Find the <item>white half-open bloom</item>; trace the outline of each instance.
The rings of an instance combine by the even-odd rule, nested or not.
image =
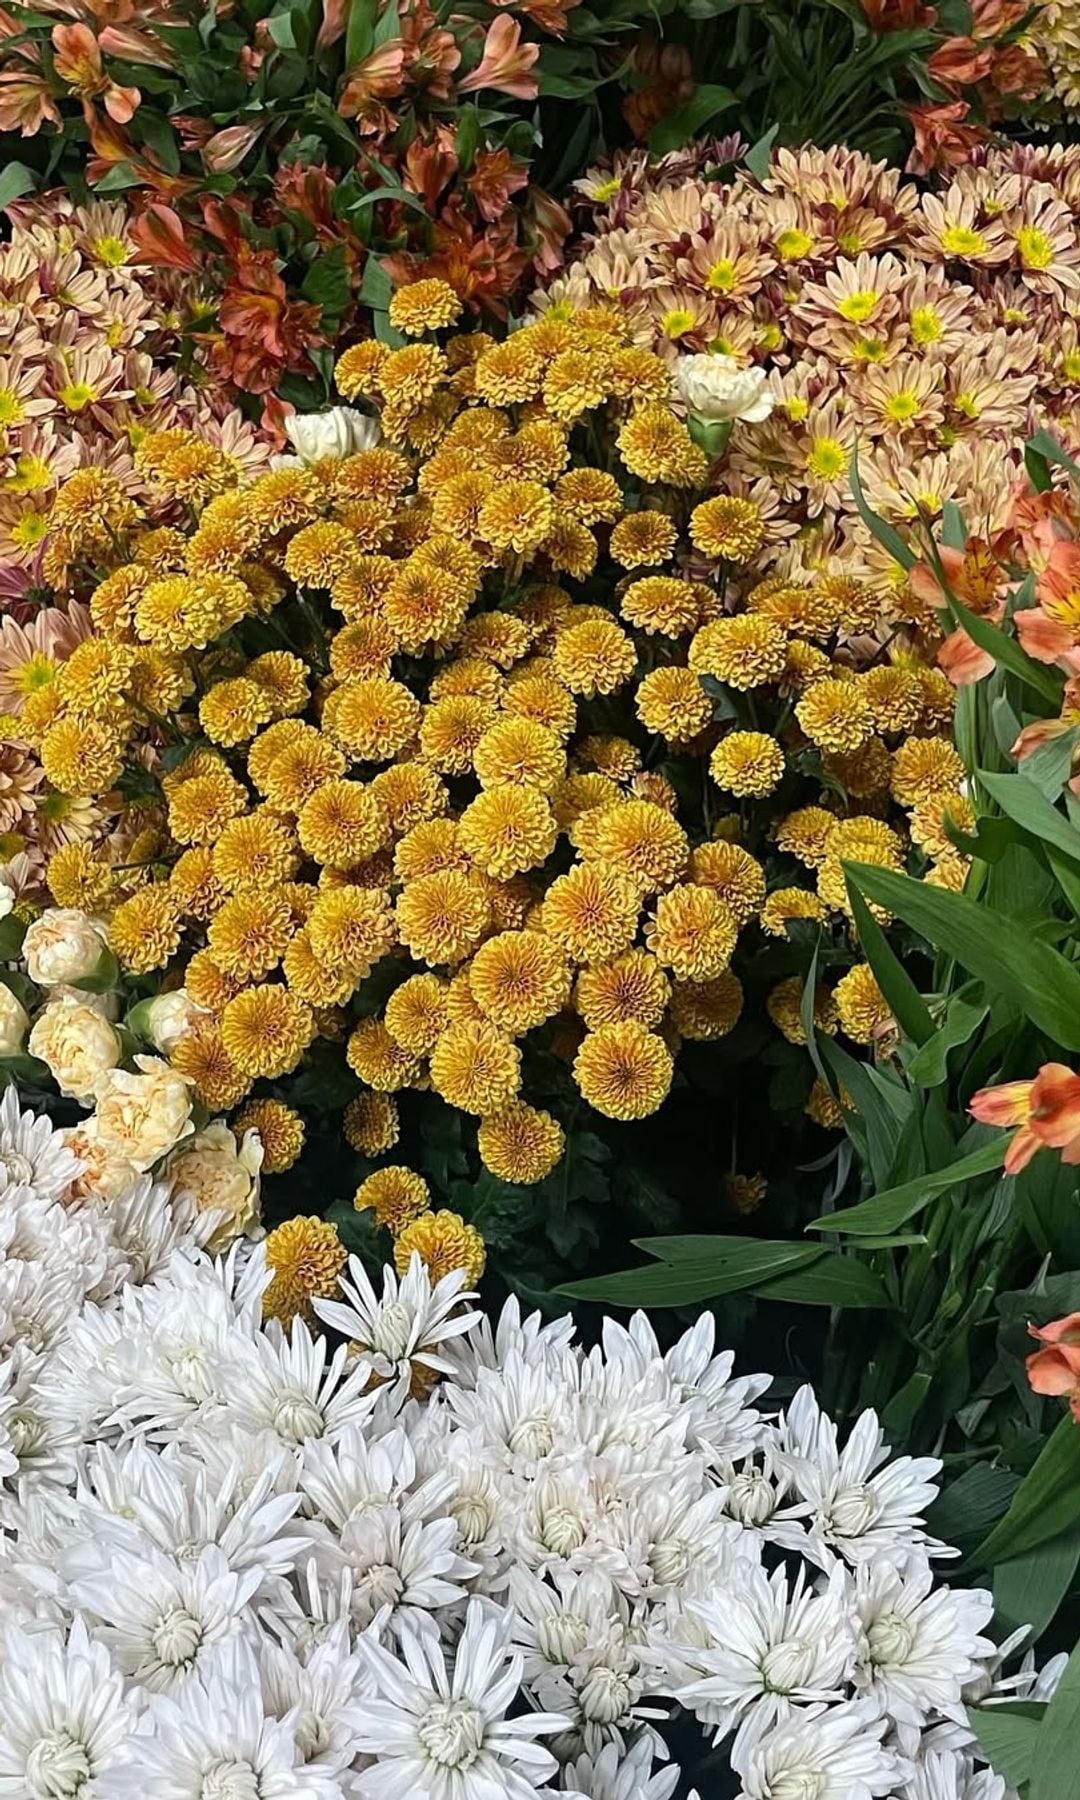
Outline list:
[[[126,1760],[137,1710],[124,1696],[124,1683],[103,1644],[91,1642],[83,1622],[75,1620],[67,1637],[55,1629],[25,1631],[13,1625],[4,1634],[0,1684],[0,1795],[15,1800],[51,1800],[115,1791],[108,1784]]]
[[[76,908],[48,908],[28,926],[22,946],[22,955],[30,978],[40,986],[51,986],[63,983],[76,983],[94,975],[108,946],[107,928],[103,922]]]
[[[535,1790],[556,1773],[557,1762],[537,1739],[564,1729],[567,1719],[538,1711],[507,1719],[521,1684],[522,1662],[510,1647],[508,1623],[473,1599],[450,1667],[434,1630],[406,1634],[401,1662],[366,1637],[359,1646],[375,1684],[375,1697],[365,1699],[358,1724],[358,1744],[378,1760],[358,1778],[360,1791],[368,1800],[507,1800],[535,1800]]]
[[[0,1056],[9,1057],[17,1055],[23,1050],[30,1021],[29,1016],[16,995],[8,985],[0,979]]]
[[[20,1109],[18,1091],[12,1086],[7,1089],[0,1100],[0,1201],[11,1190],[22,1187],[29,1188],[40,1200],[58,1199],[79,1175],[80,1163],[49,1119]]]
[[[584,1755],[563,1767],[561,1790],[569,1800],[669,1800],[679,1780],[680,1770],[678,1764],[654,1764],[654,1745],[648,1738],[640,1739],[623,1754],[615,1744],[609,1744],[595,1757]]]
[[[885,1560],[860,1567],[853,1597],[863,1639],[855,1684],[900,1724],[921,1728],[932,1714],[967,1722],[959,1692],[980,1672],[980,1659],[993,1654],[994,1645],[981,1634],[993,1615],[993,1596],[987,1591],[942,1587],[936,1589],[930,1564],[912,1565],[903,1575]]]
[[[674,377],[677,390],[692,415],[708,422],[739,421],[758,423],[768,418],[774,408],[774,398],[768,387],[768,371],[760,367],[742,368],[733,357],[719,353],[680,355],[675,364]]]
[[[380,433],[377,421],[354,408],[338,405],[321,412],[293,413],[285,422],[285,432],[296,454],[275,456],[270,459],[272,469],[310,464],[326,458],[344,458],[361,450],[372,448],[379,442]]]
[[[479,1316],[465,1304],[476,1296],[466,1290],[466,1272],[453,1270],[432,1285],[428,1269],[415,1251],[404,1275],[399,1278],[391,1267],[384,1270],[382,1297],[378,1297],[359,1257],[350,1257],[347,1274],[338,1283],[349,1304],[318,1299],[313,1303],[317,1315],[343,1335],[351,1345],[369,1357],[374,1371],[381,1379],[412,1377],[413,1365],[433,1373],[452,1373],[453,1365],[441,1351],[444,1343],[469,1331]]]
[[[910,1765],[881,1742],[887,1731],[887,1722],[873,1719],[873,1709],[859,1703],[801,1709],[757,1739],[746,1733],[742,1745],[733,1752],[733,1760],[743,1781],[737,1800],[863,1800],[892,1794],[910,1774]]]
[[[35,1020],[28,1041],[29,1053],[44,1061],[62,1093],[86,1105],[90,1104],[100,1082],[121,1061],[122,1047],[120,1037],[112,1024],[95,1008],[66,995],[49,1002]]]
[[[971,1755],[951,1750],[931,1750],[917,1760],[912,1778],[902,1790],[903,1800],[1009,1800],[1012,1793],[1004,1778],[988,1770],[976,1771]]]
[[[143,1031],[148,1042],[163,1055],[167,1056],[186,1033],[195,1019],[204,1015],[204,1010],[194,1003],[183,987],[175,990],[153,996],[146,1004],[142,1016]]]

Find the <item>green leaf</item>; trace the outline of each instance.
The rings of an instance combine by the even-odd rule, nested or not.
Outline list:
[[[974,1546],[992,1527],[1008,1505],[1020,1482],[1020,1477],[1010,1470],[993,1466],[984,1460],[973,1464],[945,1489],[931,1505],[927,1513],[927,1528],[945,1543],[964,1549]]]
[[[1036,492],[1047,492],[1053,485],[1046,457],[1036,450],[1029,443],[1025,445],[1024,456],[1025,467],[1030,481]]]
[[[893,1304],[883,1283],[877,1274],[856,1255],[829,1252],[804,1268],[757,1285],[752,1290],[758,1298],[788,1301],[792,1303],[854,1309],[890,1310]]]
[[[1064,683],[1049,668],[1030,657],[1016,640],[987,619],[973,612],[951,593],[945,593],[945,602],[955,624],[961,627],[978,647],[991,656],[998,665],[1013,674],[1056,711],[1060,706]]]
[[[754,177],[763,184],[770,172],[772,147],[779,131],[779,124],[773,124],[764,135],[757,140],[745,154],[744,163]]]
[[[38,178],[30,168],[16,160],[6,163],[0,171],[0,211],[6,210],[11,203],[26,194],[35,190],[38,184]]]
[[[20,952],[28,925],[13,912],[0,919],[0,961],[8,961],[16,959]]]
[[[1080,972],[1067,959],[1018,923],[962,894],[936,888],[892,870],[857,863],[851,867],[862,891],[901,919],[983,982],[989,994],[998,993],[1015,1002],[1032,1022],[1066,1050],[1080,1051]]]
[[[472,169],[477,152],[483,140],[483,134],[478,110],[475,105],[465,105],[460,108],[455,143],[455,150],[461,175],[467,175]]]
[[[143,177],[137,173],[130,161],[122,160],[109,167],[105,173],[94,184],[93,192],[100,194],[111,194],[125,191],[131,188],[143,185]]]
[[[631,1307],[668,1307],[692,1304],[724,1294],[747,1289],[787,1271],[811,1265],[823,1254],[819,1246],[748,1239],[712,1239],[712,1251],[700,1261],[659,1264],[568,1284],[557,1290],[563,1296]]]
[[[911,569],[918,559],[898,531],[871,508],[864,495],[858,468],[858,447],[857,442],[852,452],[849,475],[853,496],[861,518],[876,539],[906,571]]]
[[[907,1061],[906,1070],[909,1080],[922,1087],[937,1087],[947,1079],[949,1052],[967,1043],[988,1015],[989,1007],[984,1003],[972,1003],[957,994],[950,1002],[941,1028]]]
[[[1012,1785],[1019,1788],[1028,1780],[1037,1752],[1041,1722],[1047,1709],[1042,1703],[1019,1702],[997,1706],[967,1708],[969,1723],[985,1755],[991,1762],[996,1772],[1001,1775]],[[1065,1800],[1062,1793],[1056,1800]]]
[[[1054,734],[1023,759],[1022,775],[1051,801],[1059,797],[1071,773],[1073,759],[1080,731],[1074,727]]]
[[[719,115],[739,105],[739,97],[728,88],[721,85],[705,84],[698,87],[690,100],[658,122],[649,135],[648,143],[650,152],[655,155],[663,155],[679,148],[699,136],[706,125]]]
[[[1061,1800],[1076,1788],[1077,1747],[1080,1742],[1080,1645],[1078,1643],[1050,1701],[1038,1732],[1034,1763],[1030,1777],[1030,1800]]]
[[[916,1215],[936,1196],[978,1176],[992,1172],[1001,1166],[1008,1141],[1006,1134],[1000,1134],[989,1142],[944,1168],[920,1176],[876,1195],[854,1207],[823,1215],[808,1224],[807,1229],[842,1233],[855,1236],[875,1235],[896,1230]]]
[[[1003,1559],[1012,1559],[1034,1549],[1076,1525],[1080,1484],[1080,1426],[1066,1413],[1036,1459],[1004,1515],[971,1558],[975,1567],[990,1568]]]
[[[1058,440],[1046,428],[1041,428],[1034,433],[1025,446],[1025,451],[1030,450],[1043,457],[1050,465],[1062,467],[1070,473],[1076,481],[1080,481],[1080,466],[1065,450]]]
[[[175,175],[180,172],[181,164],[179,145],[176,133],[167,119],[143,106],[136,115],[136,122],[143,142],[157,157],[163,169],[169,174]]]
[[[351,71],[369,55],[374,46],[375,23],[378,6],[377,0],[351,0],[348,15],[345,44],[345,61],[346,71]]]
[[[1050,1625],[1071,1585],[1080,1562],[1080,1529],[1076,1529],[1029,1553],[998,1564],[993,1571],[991,1584],[994,1597],[996,1619],[1007,1632],[1029,1625],[1033,1638],[1037,1638]]]
[[[942,511],[941,536],[942,542],[948,547],[963,552],[967,539],[967,530],[963,515],[956,503],[950,500],[945,502]]]
[[[324,325],[333,326],[341,316],[348,302],[350,290],[350,279],[344,244],[336,244],[329,251],[319,254],[309,267],[300,290],[304,299],[321,306]]]
[[[393,292],[393,285],[391,279],[375,256],[369,256],[364,267],[364,271],[357,297],[359,304],[375,311],[387,311]]]
[[[923,1045],[933,1038],[935,1031],[933,1020],[918,990],[889,945],[882,930],[853,881],[847,876],[845,871],[846,885],[859,942],[881,990],[902,1031],[917,1044]]]
[[[118,961],[112,951],[107,947],[102,949],[97,963],[91,974],[71,982],[70,985],[85,991],[96,993],[108,992],[117,987],[120,979],[120,969]]]
[[[1004,774],[977,770],[976,775],[979,782],[1004,813],[1027,832],[1053,847],[1080,867],[1080,833],[1039,787],[1032,783],[1025,774]]]

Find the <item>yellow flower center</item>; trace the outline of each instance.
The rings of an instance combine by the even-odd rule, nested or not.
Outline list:
[[[73,797],[51,790],[41,799],[36,809],[38,816],[53,824],[61,823],[71,816],[75,803]]]
[[[931,513],[935,513],[940,510],[942,503],[940,494],[932,490],[925,490],[916,495],[917,502],[920,506]]]
[[[693,330],[696,322],[693,313],[687,309],[676,308],[666,312],[661,321],[661,330],[666,338],[673,340],[678,339]]]
[[[789,228],[780,233],[776,241],[776,252],[782,261],[793,261],[807,256],[814,247],[814,240],[805,232],[797,228]]]
[[[736,284],[737,274],[735,264],[729,259],[720,259],[712,266],[707,277],[706,285],[711,289],[726,293],[730,292]]]
[[[941,429],[938,434],[938,443],[943,448],[950,448],[957,440],[957,434],[954,429],[946,426]]]
[[[827,481],[834,480],[845,471],[848,461],[848,454],[843,444],[837,439],[830,437],[817,437],[814,441],[807,463],[808,470],[816,478]]]
[[[956,395],[953,402],[954,409],[969,419],[975,420],[979,418],[981,409],[974,395],[966,390]]]
[[[983,254],[987,247],[986,239],[982,234],[970,227],[959,225],[949,225],[942,234],[941,241],[942,250],[948,255],[959,257],[973,257]]]
[[[782,347],[784,340],[783,333],[779,325],[774,322],[765,326],[758,335],[759,346],[767,351],[774,351]]]
[[[24,849],[26,842],[25,836],[15,831],[0,834],[0,861],[7,862]]]
[[[884,407],[885,415],[894,422],[906,422],[915,418],[919,410],[919,398],[912,390],[900,390],[889,396]]]
[[[882,340],[859,335],[852,346],[852,354],[856,360],[871,363],[877,363],[882,361],[886,352],[886,345]]]
[[[861,235],[854,231],[849,231],[840,235],[837,240],[838,246],[846,255],[855,256],[859,254],[864,247]]]
[[[35,548],[47,536],[48,526],[47,517],[43,514],[27,511],[14,525],[11,532],[12,541],[21,548],[26,549]]]
[[[1062,362],[1062,369],[1066,378],[1071,381],[1080,381],[1080,350],[1072,350],[1064,355]]]
[[[84,410],[98,399],[98,391],[88,382],[71,382],[59,391],[59,398],[68,411],[76,413]]]
[[[807,417],[809,410],[809,404],[807,400],[801,397],[795,396],[784,402],[784,408],[793,422],[802,422]]]
[[[0,428],[6,428],[22,422],[25,417],[25,413],[22,402],[19,396],[12,388],[0,388]]]
[[[10,491],[17,493],[27,493],[39,491],[50,486],[50,472],[48,464],[44,458],[25,452],[18,456],[13,474],[6,478],[3,485]]]
[[[128,248],[124,241],[113,234],[105,234],[95,240],[91,245],[92,254],[101,262],[112,269],[125,265],[128,259]]]
[[[621,180],[616,177],[598,185],[594,191],[593,197],[596,202],[607,203],[616,196],[620,189]]]
[[[731,341],[721,336],[717,336],[710,342],[709,349],[711,353],[729,356],[737,354]]]
[[[123,325],[121,321],[115,319],[107,328],[105,334],[105,340],[108,346],[114,350],[121,347],[123,340]]]
[[[934,307],[928,305],[913,309],[910,321],[910,333],[913,341],[921,347],[939,341],[943,334],[942,322],[939,315]]]
[[[1036,270],[1048,269],[1054,261],[1054,251],[1052,243],[1048,235],[1037,227],[1024,227],[1018,231],[1016,240],[1022,263],[1025,267]]]
[[[49,686],[55,678],[57,665],[53,660],[41,653],[37,653],[13,671],[10,677],[16,692],[24,698]]]
[[[838,310],[845,319],[854,323],[864,323],[871,317],[880,299],[878,291],[872,290],[858,290],[844,297],[838,304]]]

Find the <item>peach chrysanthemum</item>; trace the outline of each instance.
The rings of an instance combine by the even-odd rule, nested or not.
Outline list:
[[[377,1227],[388,1229],[395,1237],[409,1224],[431,1207],[430,1189],[423,1177],[403,1165],[390,1165],[374,1172],[361,1182],[354,1195],[353,1205],[357,1211],[374,1210]]]
[[[488,927],[490,907],[481,877],[448,868],[407,882],[397,900],[396,917],[401,940],[417,959],[430,965],[450,964],[460,961],[476,947]]]
[[[306,1128],[299,1113],[281,1101],[269,1098],[261,1098],[247,1102],[231,1121],[233,1130],[239,1139],[249,1130],[257,1132],[263,1151],[262,1172],[267,1175],[281,1174],[292,1167],[300,1157],[305,1142]]]
[[[710,759],[710,772],[718,787],[739,797],[763,797],[774,791],[781,781],[784,771],[783,750],[775,738],[759,731],[735,731],[728,734],[715,748]]]
[[[595,964],[581,971],[577,980],[574,996],[576,1009],[590,1030],[633,1019],[650,1030],[656,1028],[663,1019],[671,993],[671,983],[653,954],[645,949],[633,948],[607,962]]]
[[[374,1156],[384,1154],[397,1143],[399,1135],[399,1121],[397,1103],[390,1095],[372,1092],[359,1095],[349,1102],[343,1115],[343,1128],[346,1139],[352,1148],[365,1155]]]
[[[397,1237],[394,1247],[394,1262],[399,1275],[405,1275],[414,1252],[420,1256],[433,1286],[446,1275],[460,1270],[464,1272],[466,1289],[475,1288],[483,1273],[486,1261],[486,1249],[481,1233],[448,1208],[432,1212],[426,1212],[406,1226]]]
[[[271,1079],[292,1072],[312,1040],[315,1029],[311,1009],[284,986],[262,985],[247,989],[228,1002],[223,1011],[221,1023],[222,1037],[226,1050],[239,1069],[246,1075]]]
[[[497,879],[506,879],[542,864],[555,848],[558,830],[552,808],[545,796],[532,787],[505,784],[484,789],[465,809],[458,824],[458,843],[482,873]]]
[[[896,1027],[892,1013],[869,964],[855,964],[841,979],[834,990],[834,998],[841,1030],[856,1043],[870,1046]]]
[[[636,884],[619,871],[602,864],[578,864],[551,884],[543,903],[541,917],[544,930],[561,944],[573,961],[584,964],[608,960],[630,946],[637,930],[640,912],[640,895]]]
[[[471,989],[483,1013],[498,1027],[516,1037],[540,1025],[564,1005],[570,992],[570,973],[565,953],[555,941],[532,930],[510,930],[497,934],[479,947],[468,968]]]
[[[313,1299],[331,1299],[337,1294],[339,1277],[345,1267],[347,1253],[333,1224],[313,1216],[291,1218],[270,1232],[265,1241],[266,1266],[273,1271],[273,1278],[263,1295],[262,1308],[264,1320],[274,1319],[287,1329],[298,1316],[310,1325],[314,1323]]]
[[[693,1041],[717,1041],[729,1033],[740,1019],[743,1003],[742,985],[729,969],[710,979],[703,981],[676,981],[673,986],[670,1008],[671,1023],[683,1038]]]
[[[562,1128],[549,1112],[531,1107],[522,1101],[515,1101],[500,1110],[481,1119],[477,1135],[479,1154],[484,1167],[500,1180],[515,1184],[531,1186],[543,1181],[561,1159],[565,1146],[565,1135]]]
[[[679,979],[701,981],[713,978],[727,968],[737,938],[738,926],[730,909],[714,888],[687,883],[672,888],[658,897],[653,916],[646,926],[646,941],[651,953]]]
[[[710,621],[697,632],[689,648],[689,666],[697,676],[710,676],[738,690],[750,690],[779,679],[785,668],[788,651],[787,638],[781,628],[763,615],[748,613]]]
[[[673,1059],[664,1041],[636,1021],[623,1021],[587,1033],[578,1050],[573,1067],[574,1078],[585,1100],[604,1116],[620,1120],[640,1120],[656,1111],[668,1095],[673,1074]]]
[[[380,1093],[392,1093],[416,1084],[421,1074],[421,1063],[419,1058],[400,1044],[391,1034],[383,1021],[372,1016],[359,1020],[348,1041],[346,1055],[349,1065],[365,1084]]]
[[[430,1067],[431,1081],[436,1092],[450,1104],[464,1111],[480,1115],[496,1111],[516,1097],[521,1081],[521,1053],[512,1039],[488,1020],[455,1022],[442,1034],[432,1053]]]
[[[663,666],[651,671],[642,678],[635,695],[635,710],[645,728],[676,743],[688,741],[705,729],[712,719],[713,702],[692,670],[678,666]]]
[[[428,1056],[449,1022],[446,982],[431,973],[410,976],[397,987],[386,1002],[385,1024],[392,1037],[406,1050],[417,1056]]]
[[[128,972],[138,975],[163,968],[179,947],[182,933],[180,913],[174,892],[168,882],[147,884],[117,907],[109,922],[109,943],[121,964]]]

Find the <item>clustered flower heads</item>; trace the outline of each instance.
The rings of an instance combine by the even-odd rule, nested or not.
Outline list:
[[[651,164],[642,151],[624,155],[575,184],[594,210],[578,254],[533,300],[547,315],[564,316],[597,297],[617,297],[636,344],[656,349],[677,367],[692,412],[708,355],[721,357],[721,388],[739,425],[724,463],[725,485],[758,503],[770,526],[754,567],[786,576],[818,567],[874,584],[882,623],[911,617],[904,576],[858,515],[849,473],[856,445],[862,486],[873,509],[904,531],[922,514],[936,521],[950,501],[986,536],[999,527],[1008,487],[1002,470],[1022,471],[1022,445],[1037,420],[1074,448],[1078,440],[1080,148],[1057,145],[974,150],[967,165],[926,193],[895,170],[845,149],[778,150],[763,183],[742,169],[729,181],[716,180],[707,144]]]
[[[605,1328],[603,1347],[584,1354],[567,1318],[545,1324],[509,1303],[494,1328],[474,1311],[460,1271],[433,1282],[417,1257],[376,1289],[355,1258],[336,1298],[317,1308],[340,1342],[304,1324],[260,1326],[260,1294],[271,1277],[263,1247],[244,1240],[217,1263],[200,1247],[184,1197],[145,1179],[135,1201],[108,1205],[81,1189],[81,1164],[62,1132],[18,1109],[9,1093],[0,1110],[0,1215],[8,1248],[0,1273],[0,1506],[3,1510],[0,1791],[38,1800],[86,1791],[101,1800],[247,1800],[254,1794],[320,1800],[527,1800],[534,1795],[668,1800],[680,1774],[666,1759],[664,1724],[675,1701],[723,1745],[745,1800],[810,1791],[824,1800],[1005,1794],[981,1763],[966,1721],[965,1700],[1050,1695],[1064,1659],[1001,1681],[1004,1656],[985,1636],[992,1596],[939,1584],[932,1561],[945,1553],[922,1526],[940,1464],[889,1454],[874,1414],[863,1414],[844,1445],[805,1387],[778,1418],[758,1410],[768,1376],[736,1377],[707,1316],[664,1355],[643,1316]]]
[[[681,1040],[717,1041],[736,1025],[744,997],[731,960],[748,930],[779,940],[805,919],[847,930],[845,859],[901,867],[913,841],[931,879],[960,885],[964,866],[941,821],[963,811],[961,763],[947,738],[953,690],[909,648],[860,671],[843,654],[843,639],[874,624],[874,591],[846,577],[758,580],[732,613],[728,595],[770,528],[754,498],[706,491],[708,460],[679,415],[664,359],[631,343],[621,310],[597,305],[568,320],[552,315],[497,342],[478,332],[430,341],[458,306],[445,284],[425,280],[399,291],[393,308],[404,346],[370,342],[346,351],[337,368],[341,392],[374,408],[382,434],[356,412],[296,437],[302,453],[245,485],[227,458],[192,433],[148,433],[136,460],[164,501],[183,493],[192,524],[148,531],[122,487],[102,471],[93,497],[59,491],[46,555],[91,591],[92,632],[22,707],[46,781],[65,796],[119,796],[123,828],[61,844],[47,863],[53,907],[30,926],[26,945],[103,921],[118,1003],[159,987],[176,1012],[167,1040],[147,1035],[144,1009],[127,1020],[210,1114],[263,1105],[321,1037],[338,1043],[359,1090],[344,1119],[349,1142],[369,1157],[394,1148],[399,1092],[427,1088],[476,1122],[479,1158],[501,1182],[535,1185],[559,1162],[575,1094],[614,1122],[645,1119],[667,1098]],[[890,1012],[865,966],[819,996],[820,1024],[867,1044],[889,1036]],[[446,1234],[476,1273],[483,1256],[453,1218],[361,1193],[357,1202],[439,1264]],[[768,1011],[788,1039],[803,1042],[801,981],[776,988]],[[70,1093],[50,1030],[35,1023],[32,1048]],[[836,1125],[837,1110],[818,1094],[815,1117]]]

